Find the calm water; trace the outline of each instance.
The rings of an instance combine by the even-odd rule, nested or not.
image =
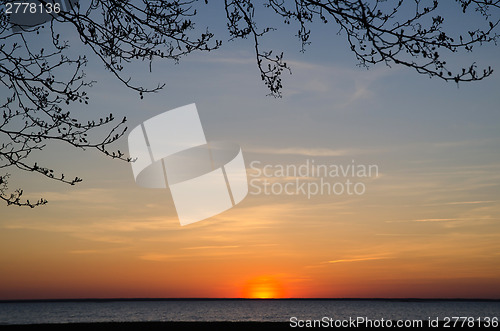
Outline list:
[[[366,317],[372,319],[424,319],[440,317],[462,316],[473,317],[500,317],[500,302],[420,301],[407,302],[401,301],[384,301],[356,300],[352,301],[330,300],[195,300],[175,301],[152,301],[58,302],[4,303],[0,303],[0,324],[68,323],[83,322],[140,321],[281,321],[288,322],[292,316],[302,319],[320,319],[325,316],[337,319],[347,319],[351,317]]]

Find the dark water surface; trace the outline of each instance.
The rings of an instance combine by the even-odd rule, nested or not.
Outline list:
[[[191,300],[88,300],[74,301],[0,302],[0,324],[80,323],[97,322],[204,321],[274,321],[289,322],[292,317],[299,319],[319,319],[326,317],[337,319],[345,319],[361,317],[372,319],[386,319],[399,320],[439,318],[458,316],[479,318],[490,317],[500,317],[500,301],[407,300],[237,300]]]

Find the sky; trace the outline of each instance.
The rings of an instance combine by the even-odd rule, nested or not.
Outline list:
[[[278,297],[387,298],[500,298],[500,93],[500,48],[487,45],[470,54],[455,54],[450,61],[490,65],[498,71],[484,81],[458,85],[416,74],[411,69],[381,64],[361,69],[336,27],[317,25],[306,53],[301,53],[294,29],[283,29],[269,34],[264,44],[283,49],[293,74],[283,76],[283,98],[269,97],[259,75],[250,41],[227,42],[219,7],[208,8],[199,24],[212,23],[214,31],[222,33],[223,47],[214,52],[189,55],[178,64],[155,60],[151,74],[143,63],[133,64],[128,69],[135,82],[152,86],[165,81],[165,89],[142,100],[111,76],[95,58],[90,57],[86,75],[97,82],[89,91],[90,105],[75,106],[70,110],[86,119],[112,112],[117,118],[127,116],[129,130],[156,115],[187,104],[196,103],[207,140],[227,140],[241,145],[251,187],[248,196],[233,208],[211,218],[181,228],[169,189],[148,189],[136,185],[129,163],[110,159],[94,151],[75,150],[61,143],[49,143],[44,151],[33,154],[33,159],[84,180],[73,187],[33,175],[12,170],[11,188],[22,187],[30,198],[46,197],[48,205],[31,209],[0,205],[0,299],[87,298],[237,297],[258,298]],[[292,169],[311,163],[336,168],[376,166],[377,171],[365,176],[324,176],[280,174],[280,167]],[[363,193],[321,194],[313,191],[320,181],[346,188],[348,179]],[[115,144],[117,149],[128,151],[126,137]],[[71,51],[78,55],[86,50],[76,43]],[[299,184],[312,188],[306,192],[296,189]],[[292,194],[280,190],[288,183]]]

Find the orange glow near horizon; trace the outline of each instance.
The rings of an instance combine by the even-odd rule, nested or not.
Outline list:
[[[284,292],[283,287],[279,281],[272,277],[265,276],[261,276],[252,279],[248,281],[243,290],[243,298],[260,299],[267,299],[284,298]]]
[[[401,191],[396,204],[380,200],[401,179],[397,178],[379,187],[373,185],[365,198],[319,196],[312,200],[280,196],[260,197],[250,196],[237,207],[214,218],[185,227],[180,227],[173,205],[165,206],[165,196],[154,191],[117,190],[104,188],[73,191],[51,196],[62,201],[34,210],[0,209],[0,299],[135,298],[249,298],[255,299],[294,298],[500,298],[499,236],[500,222],[489,215],[500,215],[500,201],[472,199],[465,201],[461,195],[448,197],[439,207],[432,204],[432,210],[408,209],[415,197],[412,193],[406,197]],[[441,201],[440,194],[430,192],[421,197],[421,201]],[[464,211],[457,214],[457,205]]]

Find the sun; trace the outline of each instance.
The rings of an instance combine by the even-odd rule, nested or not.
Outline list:
[[[273,277],[265,276],[261,276],[248,280],[243,289],[243,298],[262,299],[284,298],[283,288],[280,282]]]

